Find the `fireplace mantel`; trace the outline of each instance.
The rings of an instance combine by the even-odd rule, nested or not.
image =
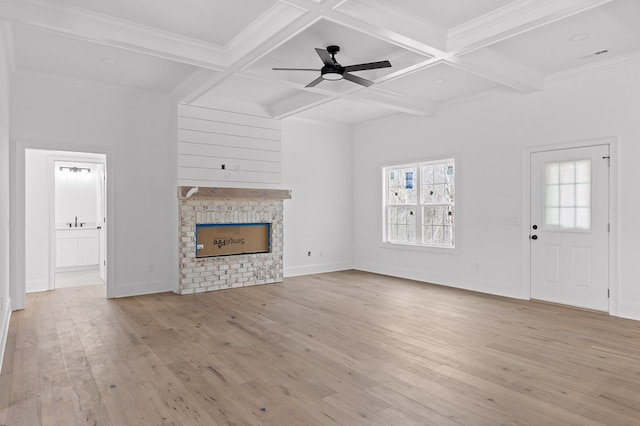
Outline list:
[[[281,189],[266,189],[244,188],[210,187],[200,187],[182,186],[178,188],[178,194],[180,199],[202,200],[203,199],[243,199],[266,200],[280,200],[291,199],[291,190]]]

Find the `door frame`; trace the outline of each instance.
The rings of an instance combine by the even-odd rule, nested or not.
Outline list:
[[[25,215],[26,211],[25,200],[25,155],[26,149],[35,149],[53,151],[66,151],[70,153],[77,152],[104,154],[106,159],[107,189],[107,214],[110,224],[114,224],[115,212],[114,200],[116,196],[113,183],[115,166],[113,151],[109,147],[40,140],[19,140],[11,139],[10,144],[10,171],[10,221],[9,225],[10,235],[10,286],[11,310],[18,310],[25,309],[26,303],[26,290]],[[115,243],[115,227],[110,225],[107,229],[107,267],[106,298],[115,298]]]
[[[599,145],[609,145],[610,164],[609,177],[609,219],[610,223],[608,260],[609,272],[609,315],[618,316],[619,310],[619,295],[617,278],[618,274],[618,226],[619,220],[618,199],[618,136],[605,136],[601,137],[523,147],[522,156],[523,173],[522,178],[522,225],[521,229],[522,251],[522,299],[531,300],[531,265],[530,226],[531,217],[530,213],[531,205],[531,172],[530,163],[532,154],[547,151],[577,148]]]
[[[94,159],[88,159],[82,156],[85,152],[69,152],[63,155],[57,154],[51,154],[47,155],[47,176],[49,180],[49,235],[48,260],[48,290],[55,290],[56,260],[56,238],[55,215],[55,202],[56,198],[55,183],[56,170],[55,165],[56,162],[73,162],[89,164],[97,164],[106,169],[106,157],[104,162],[97,161]],[[106,193],[102,197],[101,203],[106,203]],[[99,249],[102,255],[103,248],[102,247],[103,242],[101,240]],[[99,225],[104,227],[104,224]]]

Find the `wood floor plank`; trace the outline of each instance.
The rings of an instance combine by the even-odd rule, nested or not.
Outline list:
[[[503,298],[355,271],[286,278],[284,283],[184,296],[167,293],[112,300],[104,299],[104,285],[80,286],[27,295],[27,309],[12,314],[3,370],[0,375],[0,424],[194,425],[198,424],[245,425],[541,425],[640,425],[640,322],[546,304]]]

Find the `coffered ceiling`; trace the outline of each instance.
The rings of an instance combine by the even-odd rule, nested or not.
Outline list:
[[[513,91],[524,95],[544,90],[546,80],[594,66],[602,66],[640,54],[640,0],[226,0],[0,0],[0,21],[12,72],[35,72],[165,94],[180,102],[278,118],[294,116],[354,125],[396,114],[436,115],[440,106],[499,91]],[[335,57],[343,65],[389,60],[393,67],[352,73],[376,83],[367,88],[346,80],[324,81],[313,87],[304,87],[319,76],[322,62],[314,49],[338,44],[341,50]],[[273,71],[274,67],[317,69],[319,71]]]

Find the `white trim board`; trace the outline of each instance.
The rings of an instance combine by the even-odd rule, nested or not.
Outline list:
[[[6,350],[6,346],[8,338],[8,334],[11,316],[12,310],[10,309],[11,305],[11,301],[8,297],[4,305],[1,310],[4,314],[0,323],[0,371],[2,371],[4,356]]]

